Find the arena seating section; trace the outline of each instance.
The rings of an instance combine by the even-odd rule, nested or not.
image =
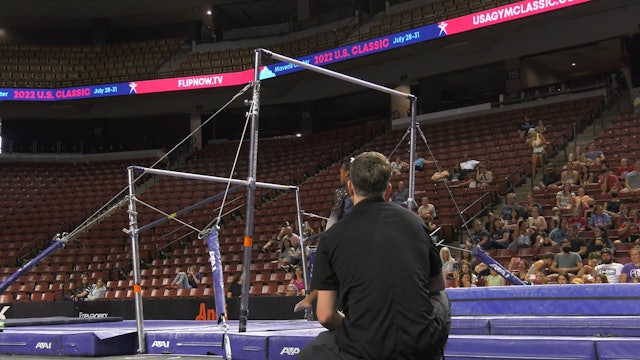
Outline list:
[[[99,47],[89,46],[20,45],[0,44],[0,87],[44,88],[68,87],[95,84],[114,83],[170,77],[241,71],[253,68],[253,48],[243,48],[193,52],[186,56],[173,59],[180,62],[178,66],[170,69],[161,69],[183,46],[192,46],[183,38],[168,38],[148,41],[105,45]],[[516,2],[516,0],[446,0],[431,3],[385,16],[374,16],[364,24],[350,24],[290,41],[261,45],[271,50],[292,57],[297,57],[434,23],[446,19],[460,16]]]
[[[1,260],[4,279],[16,270],[18,261],[25,262],[45,247],[56,233],[70,231],[126,186],[126,167],[132,165],[150,166],[154,159],[134,159],[126,161],[67,164],[2,163],[0,219],[3,229],[1,242],[6,254]],[[453,198],[463,212],[462,219],[456,212],[448,192],[442,183],[434,184],[429,179],[435,170],[435,164],[428,164],[423,172],[416,172],[417,199],[423,190],[438,209],[441,224],[448,229],[449,236],[466,221],[504,194],[507,177],[530,158],[530,152],[515,132],[525,113],[548,124],[551,130],[548,139],[567,139],[571,133],[568,118],[586,126],[601,108],[601,97],[583,99],[422,126],[429,146],[441,166],[448,168],[470,156],[485,163],[494,171],[496,184],[485,189],[452,188]],[[382,121],[317,133],[301,137],[262,139],[259,143],[257,178],[263,182],[299,185],[303,211],[327,216],[332,203],[334,191],[339,185],[338,170],[342,161],[362,151],[375,150],[389,155],[399,143],[396,153],[408,161],[407,142],[401,141],[406,130],[387,130]],[[132,297],[130,237],[121,231],[129,223],[125,205],[119,210],[103,219],[21,278],[2,297],[9,300],[41,300],[60,299],[83,271],[93,278],[102,277],[107,281],[107,298]],[[172,220],[140,234],[140,255],[144,262],[142,278],[143,296],[200,296],[211,292],[211,278],[205,275],[203,288],[189,291],[166,289],[176,272],[195,263],[203,274],[211,273],[205,241],[198,239],[194,229],[202,229],[216,217],[221,203],[219,199],[180,217],[191,228]],[[153,176],[140,181],[137,192],[141,201],[165,213],[170,214],[225,190],[226,184]],[[242,262],[246,190],[227,195],[220,238],[226,284],[241,270]],[[293,222],[296,216],[295,193],[258,189],[254,222],[254,242],[262,245],[276,235],[285,220]],[[238,144],[237,140],[209,144],[194,156],[170,166],[177,171],[229,177]],[[251,294],[256,295],[282,294],[292,274],[277,268],[275,252],[261,253],[254,250],[251,267]],[[248,143],[243,142],[233,178],[247,178]],[[139,202],[139,227],[166,216]],[[419,135],[416,149],[420,156],[430,159],[425,143]],[[408,173],[392,178],[394,187],[400,179],[408,182]],[[315,229],[320,225],[318,219],[306,218]],[[493,131],[498,126],[502,129],[513,129],[497,135]],[[510,254],[495,254],[501,262]],[[474,131],[467,131],[470,123],[474,124]],[[523,175],[531,169],[522,166]],[[602,136],[613,136],[607,131]]]

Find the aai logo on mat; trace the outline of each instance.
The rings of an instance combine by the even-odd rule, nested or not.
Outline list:
[[[289,356],[297,355],[299,352],[300,354],[300,348],[296,347],[283,347],[280,353],[280,355],[291,355]]]
[[[160,348],[169,348],[170,344],[170,342],[168,341],[154,341],[151,346],[153,349],[153,347]]]
[[[39,342],[35,345],[35,349],[52,349],[52,343],[50,342]]]

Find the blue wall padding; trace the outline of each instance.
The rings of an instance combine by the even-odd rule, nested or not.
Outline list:
[[[450,288],[446,290],[452,304],[452,311],[454,316],[513,315],[588,315],[592,316],[605,315],[613,316],[622,315],[640,315],[640,285],[629,283],[626,284],[553,285],[517,286],[482,287],[474,288]]]

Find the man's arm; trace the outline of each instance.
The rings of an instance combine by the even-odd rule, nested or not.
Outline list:
[[[318,290],[316,312],[318,320],[323,326],[329,330],[333,330],[339,327],[342,321],[343,316],[338,311],[336,307],[337,295],[337,291],[333,290]]]
[[[628,281],[628,277],[626,273],[621,273],[619,281],[619,283],[627,283]]]
[[[429,278],[429,291],[432,292],[437,292],[441,291],[445,289],[445,281],[444,274],[445,273],[441,272],[437,275]]]
[[[571,269],[572,271],[573,272],[581,270],[583,268],[583,264],[581,261],[577,263],[577,266]]]
[[[586,251],[587,251],[587,247],[586,244],[585,245],[581,245],[579,250],[578,254],[582,256],[582,257],[586,257],[587,256]]]
[[[482,247],[486,245],[489,241],[489,239],[490,235],[488,233],[484,233],[483,231],[482,235],[483,234],[481,239],[479,243],[478,242],[478,246]]]

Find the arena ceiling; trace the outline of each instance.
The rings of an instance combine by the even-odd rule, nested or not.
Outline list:
[[[89,29],[94,19],[107,19],[112,28],[123,28],[207,20],[207,10],[217,11],[228,23],[230,28],[246,27],[286,22],[297,13],[297,0],[108,0],[21,0],[19,1],[0,1],[0,27],[19,28],[44,28]],[[316,0],[309,0],[315,12],[327,11],[345,6],[355,7],[360,0],[321,0],[321,6],[314,6]]]

